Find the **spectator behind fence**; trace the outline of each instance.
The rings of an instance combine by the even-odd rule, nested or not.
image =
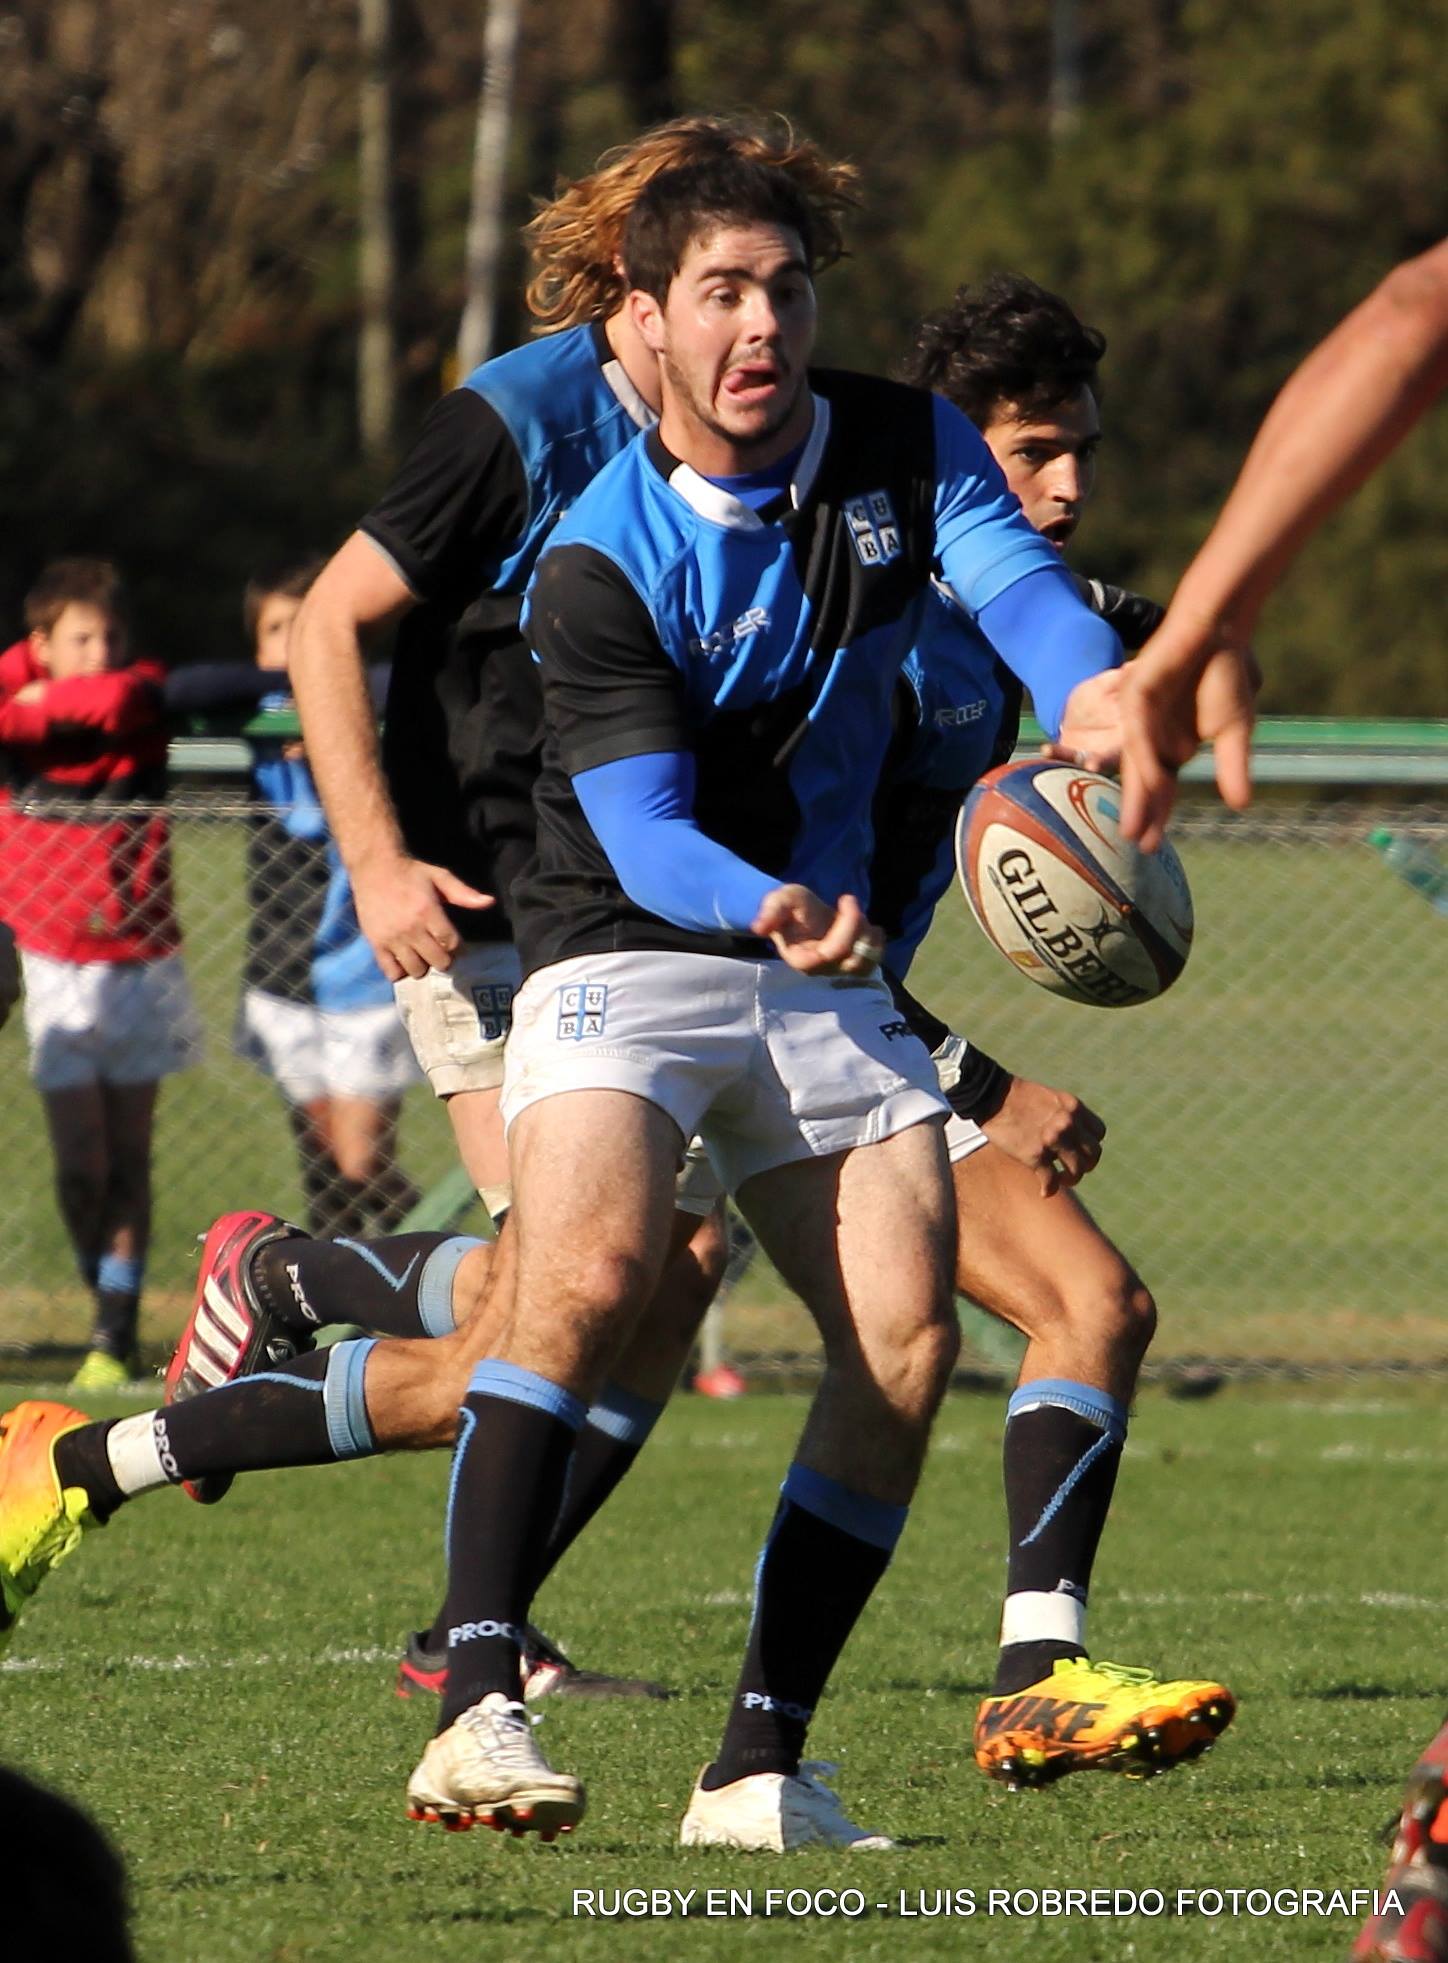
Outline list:
[[[388,984],[361,933],[346,876],[331,840],[300,741],[262,740],[255,742],[247,878],[250,920],[235,1044],[239,1053],[277,1083],[285,1101],[296,1142],[310,1228],[317,1237],[392,1231],[419,1196],[395,1161],[401,1094],[419,1075]],[[198,664],[176,671],[167,680],[167,705],[174,713],[290,706],[285,680],[289,629],[320,561],[261,574],[247,585],[244,616],[254,661]]]
[[[179,952],[165,796],[164,670],[154,661],[129,659],[119,575],[104,561],[73,558],[47,567],[25,602],[27,636],[0,656],[0,915],[12,928],[21,951],[31,1072],[43,1099],[53,1148],[60,1210],[97,1311],[89,1349],[74,1382],[79,1389],[110,1389],[134,1374],[139,1299],[150,1227],[152,1130],[159,1080],[198,1060],[199,1030]]]

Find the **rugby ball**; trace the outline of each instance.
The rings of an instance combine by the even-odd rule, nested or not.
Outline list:
[[[1171,845],[1164,843],[1155,854],[1144,853],[1119,835],[1120,788],[1112,779],[1054,761],[1011,762],[984,775],[967,797],[956,824],[956,862],[969,907],[986,936],[1022,974],[1054,993],[1091,1006],[1124,1007],[1157,998],[1176,980],[1185,965],[1193,937],[1193,907],[1185,873]]]

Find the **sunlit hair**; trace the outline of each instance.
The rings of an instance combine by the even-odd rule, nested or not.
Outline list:
[[[830,161],[814,143],[797,135],[783,118],[760,121],[693,115],[663,124],[604,154],[592,174],[571,184],[538,210],[524,232],[534,271],[525,297],[539,331],[555,331],[614,314],[622,304],[627,285],[618,265],[627,218],[641,190],[661,173],[732,158],[771,165],[788,175],[811,210],[814,266],[824,268],[844,255],[842,224],[846,213],[858,203],[858,173],[852,164]]]
[[[110,561],[88,558],[74,558],[53,562],[44,569],[24,601],[24,619],[29,632],[49,635],[67,606],[73,603],[90,605],[114,620],[125,620],[121,575]]]

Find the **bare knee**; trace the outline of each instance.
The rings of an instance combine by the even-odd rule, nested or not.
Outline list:
[[[1075,1347],[1088,1349],[1121,1364],[1139,1365],[1155,1332],[1157,1313],[1152,1295],[1134,1272],[1123,1261],[1108,1272],[1077,1278],[1065,1289],[1055,1308],[1056,1327],[1071,1338]]]
[[[952,1306],[946,1312],[895,1318],[886,1326],[876,1326],[867,1332],[861,1354],[844,1364],[847,1369],[859,1368],[869,1374],[889,1411],[908,1426],[928,1425],[947,1391],[960,1349],[960,1328]],[[832,1359],[837,1368],[844,1359]]]

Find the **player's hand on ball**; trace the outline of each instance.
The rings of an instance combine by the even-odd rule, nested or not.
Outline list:
[[[804,886],[791,884],[776,888],[766,896],[751,929],[755,934],[771,939],[786,964],[805,973],[855,975],[875,973],[883,953],[884,935],[869,923],[857,901],[846,894],[833,908]]]
[[[447,970],[458,947],[461,935],[444,910],[444,903],[469,908],[490,908],[495,902],[446,869],[399,854],[383,860],[369,861],[350,869],[359,922],[385,976],[392,981],[420,977],[432,969]]]
[[[1047,1198],[1061,1188],[1076,1186],[1101,1160],[1106,1123],[1072,1094],[1014,1076],[1000,1110],[981,1126],[990,1142],[1015,1160],[1038,1171],[1042,1195]]]
[[[1122,750],[1121,699],[1125,669],[1109,669],[1076,685],[1067,699],[1057,740],[1043,744],[1041,755],[1094,772],[1112,772],[1118,767]]]

